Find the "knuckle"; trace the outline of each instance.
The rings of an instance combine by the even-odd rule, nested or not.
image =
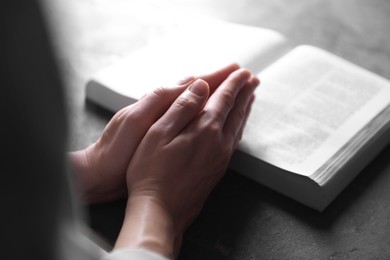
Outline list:
[[[217,110],[213,110],[211,115],[210,116],[212,119],[214,123],[218,125],[218,127],[222,127],[222,124],[221,126],[220,122],[224,122],[227,114],[225,110],[219,110],[215,109]]]
[[[221,99],[222,101],[229,110],[234,106],[235,100],[234,96],[233,95],[230,91],[226,91],[226,92],[221,93]]]
[[[175,104],[177,110],[187,110],[191,112],[197,112],[199,109],[199,104],[195,99],[188,96],[188,95],[186,96],[181,96],[177,98],[174,104]]]
[[[242,107],[238,107],[236,110],[236,114],[237,118],[241,121],[240,122],[244,121],[247,115],[246,110],[245,111],[244,107],[240,106]]]
[[[166,88],[161,86],[156,88],[152,91],[152,94],[157,96],[160,97],[164,97],[167,93],[168,92]]]
[[[181,140],[181,147],[185,147],[186,148],[190,147],[194,147],[194,146],[198,141],[199,139],[195,136],[196,137],[188,135],[186,136],[184,136]]]
[[[114,117],[113,119],[120,124],[130,125],[133,127],[142,126],[143,124],[144,114],[140,111],[134,106],[129,106],[122,110],[118,116]]]
[[[225,116],[226,114],[224,110],[219,109],[212,107],[206,107],[201,113],[203,124],[208,126],[213,124],[217,124],[219,129],[221,127],[222,127],[221,123],[225,121]],[[218,127],[216,126],[211,126],[214,127]]]
[[[170,126],[166,124],[156,124],[151,126],[147,134],[148,138],[149,138],[154,141],[153,142],[157,143],[162,140],[163,140],[165,136],[167,136],[170,131]]]
[[[113,116],[104,129],[104,130],[100,139],[104,140],[108,139],[109,140],[114,136],[120,135],[129,132],[138,133],[142,131],[144,127],[145,123],[143,119],[143,115],[137,111],[131,106],[124,108],[119,111]]]
[[[219,122],[214,120],[207,123],[205,123],[202,130],[203,130],[201,134],[205,136],[213,142],[214,142],[218,141],[222,132],[222,130],[221,125],[218,123]]]
[[[219,135],[221,133],[221,129],[222,129],[220,124],[216,122],[213,122],[213,123],[209,125],[209,133],[213,136]]]

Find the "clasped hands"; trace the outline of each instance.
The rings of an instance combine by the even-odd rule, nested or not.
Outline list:
[[[107,125],[97,142],[82,150],[69,153],[70,162],[75,171],[76,182],[85,201],[89,203],[97,203],[111,201],[127,195],[128,199],[124,222],[114,249],[130,247],[149,249],[170,258],[175,258],[180,250],[183,233],[200,212],[209,194],[225,173],[231,157],[239,142],[254,98],[254,91],[260,80],[247,69],[241,68],[236,64],[232,64],[212,73],[197,77],[189,77],[172,87],[161,87],[146,95],[137,102],[117,112]]]

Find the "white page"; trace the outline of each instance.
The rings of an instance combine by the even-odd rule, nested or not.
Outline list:
[[[269,64],[270,59],[280,55],[287,47],[287,42],[284,36],[272,30],[250,26],[242,25],[209,18],[199,17],[198,20],[184,23],[160,40],[152,43],[130,54],[121,61],[101,70],[92,76],[93,80],[119,94],[136,100],[140,98],[146,93],[157,87],[164,85],[169,86],[186,76],[208,73],[234,62],[251,69],[257,69]],[[87,96],[94,94],[94,99],[99,99],[102,103],[116,102],[114,97],[110,101],[105,95],[100,96],[97,92],[93,93],[96,84],[87,87]],[[115,107],[115,104],[108,104],[108,108]]]
[[[342,147],[345,143],[390,103],[390,84],[384,79],[320,49],[310,46],[300,46],[258,75],[262,82],[256,93],[256,100],[249,118],[240,147],[241,150],[283,169],[307,176],[311,175]]]

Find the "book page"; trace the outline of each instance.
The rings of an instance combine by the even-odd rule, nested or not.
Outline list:
[[[189,19],[176,28],[172,32],[158,40],[130,54],[121,61],[101,70],[92,76],[92,80],[120,95],[138,100],[146,93],[160,86],[168,86],[174,84],[184,77],[191,75],[197,76],[214,71],[229,64],[236,62],[243,66],[257,71],[269,64],[272,60],[281,55],[282,52],[286,52],[287,44],[286,38],[278,32],[268,29],[228,22],[211,18],[197,17],[196,21]],[[87,96],[94,94],[93,90],[98,84],[87,85]],[[103,96],[93,97],[102,102],[115,102],[115,97],[110,101]]]
[[[262,84],[257,90],[256,97],[240,146],[240,150],[283,169],[299,174],[308,176],[312,174],[324,164],[358,132],[390,103],[390,85],[389,81],[323,50],[312,46],[298,46],[286,55],[259,74]]]

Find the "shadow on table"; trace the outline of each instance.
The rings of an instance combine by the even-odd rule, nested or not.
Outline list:
[[[327,232],[342,214],[347,214],[353,204],[358,202],[379,176],[384,174],[390,151],[389,145],[372,163],[368,165],[342,193],[321,213],[304,206],[290,199],[244,177],[230,171],[212,193],[200,215],[187,231],[184,237],[182,250],[179,259],[227,259],[241,249],[239,245],[244,241],[257,239],[267,244],[267,235],[275,228],[284,228],[287,222],[292,219],[297,220],[304,226],[316,232]],[[122,224],[126,202],[124,199],[110,203],[90,206],[88,210],[90,225],[108,244],[112,245],[116,239]],[[87,103],[87,108],[89,112],[101,115],[102,119],[107,121],[113,114],[91,103]],[[276,243],[271,238],[269,243]],[[292,227],[298,229],[302,227]]]
[[[272,248],[266,243],[279,243],[274,239],[278,236],[272,236],[274,228],[295,230],[301,234],[291,235],[297,237],[309,230],[323,234],[331,230],[333,224],[344,214],[348,214],[352,205],[358,202],[359,198],[368,190],[379,175],[384,174],[384,168],[387,162],[390,151],[389,145],[371,164],[367,166],[347,188],[321,213],[307,207],[250,180],[237,174],[229,173],[212,194],[200,216],[190,228],[186,234],[180,259],[230,259],[230,255],[245,255],[237,244],[243,246],[243,241],[254,244],[249,246],[245,245],[246,249],[253,247],[257,244],[250,241],[256,241],[265,248]]]

